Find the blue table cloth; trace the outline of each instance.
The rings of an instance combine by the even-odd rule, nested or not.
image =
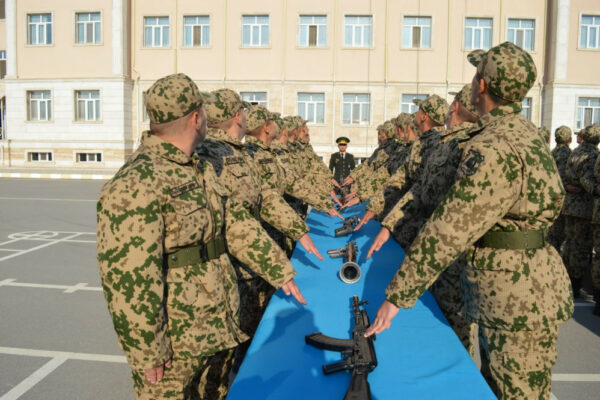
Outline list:
[[[319,331],[326,335],[339,338],[352,338],[353,318],[351,311],[351,299],[353,295],[370,302],[365,307],[372,322],[384,298],[384,291],[403,259],[405,253],[394,240],[390,240],[367,261],[366,252],[380,228],[379,222],[371,221],[359,231],[349,236],[334,238],[334,229],[342,225],[341,220],[312,210],[307,219],[311,236],[326,261],[320,261],[297,245],[291,261],[298,273],[295,279],[309,304],[301,306],[291,297],[286,297],[281,290],[274,295],[268,306],[243,363],[230,390],[227,400],[272,399],[290,400],[299,399],[323,400],[342,399],[349,385],[350,372],[342,372],[327,376],[322,373],[321,365],[341,360],[340,353],[321,350],[305,344],[305,335]],[[427,291],[412,309],[399,311],[390,329],[377,336],[375,343],[378,365],[368,378],[374,400],[400,399],[407,400],[473,399],[482,400],[495,398],[468,354],[449,326],[431,294]],[[346,284],[339,279],[338,272],[344,260],[328,258],[327,250],[340,248],[353,239],[357,242],[359,251],[357,262],[363,271],[360,281],[354,284]],[[352,207],[343,213],[346,218],[364,213],[364,204]]]

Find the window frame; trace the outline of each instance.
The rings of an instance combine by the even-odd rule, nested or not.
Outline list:
[[[463,51],[467,51],[469,52],[475,50],[481,49],[486,51],[493,47],[494,39],[494,29],[495,25],[494,20],[494,16],[465,16],[463,20],[463,40],[462,38],[463,46]],[[466,47],[466,40],[467,20],[472,19],[481,20],[486,19],[491,21],[491,27],[489,27],[490,31],[490,43],[488,48],[480,47]],[[481,27],[469,27],[470,28],[475,28],[479,29],[481,28],[482,32],[481,41],[483,41],[483,30],[489,28],[485,27]],[[472,37],[472,42],[474,39],[474,34]]]
[[[523,48],[526,51],[530,53],[537,53],[537,36],[538,18],[533,16],[526,16],[522,17],[518,16],[507,16],[505,23],[506,28],[505,35],[505,41],[509,41],[508,37],[509,35],[509,29],[526,30],[532,28],[510,28],[509,25],[510,20],[516,20],[520,21],[525,20],[531,20],[534,24],[533,28],[532,49],[530,50]],[[492,36],[493,34],[493,25],[492,27]]]
[[[103,123],[103,113],[102,100],[103,96],[102,89],[94,88],[79,88],[73,90],[74,117],[73,123],[94,124]],[[98,100],[99,104],[98,106],[99,118],[91,120],[87,119],[79,119],[79,107],[78,109],[79,100],[77,96],[79,92],[93,92],[97,91],[99,95]],[[87,111],[87,105],[86,108]]]
[[[55,21],[55,17],[53,11],[35,11],[37,12],[25,13],[26,18],[25,31],[26,42],[26,46],[31,47],[43,47],[54,46],[55,36],[55,31],[53,27]],[[37,15],[46,15],[50,15],[50,22],[45,24],[51,26],[51,43],[31,43],[30,30],[30,16]],[[47,36],[47,30],[46,33]]]
[[[271,17],[270,13],[257,13],[253,14],[241,14],[241,48],[246,49],[267,49],[272,46],[271,41],[272,36],[271,25]],[[256,45],[252,45],[253,31],[252,26],[258,26],[259,38],[262,43],[262,29],[261,27],[265,25],[257,22],[249,24],[251,28],[250,29],[250,33],[249,44],[244,44],[244,29],[245,25],[244,18],[251,17],[257,18],[260,17],[268,17],[268,22],[266,25],[268,29],[268,39],[267,43],[263,44],[260,43]]]
[[[82,165],[95,165],[104,164],[105,160],[103,151],[93,150],[76,150],[73,152],[74,158],[74,162],[77,166],[78,164]],[[96,155],[100,155],[101,160],[99,161],[80,161],[78,156],[83,154],[90,155],[94,154]]]
[[[330,38],[329,31],[329,14],[320,14],[316,13],[312,14],[304,13],[306,14],[298,14],[297,17],[298,24],[296,46],[300,49],[325,49],[329,47],[329,42]],[[309,24],[303,24],[301,21],[302,17],[325,17],[326,20],[324,25],[315,23]],[[317,32],[316,45],[312,46],[310,44],[310,26],[314,26],[313,25],[317,26]],[[300,43],[301,37],[301,26],[306,25],[308,26],[307,40],[308,44],[304,45]],[[325,44],[319,46],[319,26],[324,26],[325,34]]]
[[[418,15],[410,13],[401,15],[400,34],[400,50],[417,51],[429,51],[433,49],[433,37],[434,15]],[[430,47],[412,47],[413,37],[413,29],[411,29],[410,37],[411,47],[404,47],[404,41],[405,37],[404,28],[407,26],[415,27],[417,26],[422,28],[426,25],[408,25],[404,22],[406,18],[429,18],[430,22],[429,28],[430,34],[429,41]],[[422,43],[423,39],[422,30],[421,28],[421,38],[420,42]]]
[[[350,126],[359,127],[370,126],[372,123],[372,94],[368,92],[362,92],[359,91],[355,92],[342,92],[340,116],[341,116],[341,126]],[[368,109],[369,117],[368,121],[364,122],[359,122],[358,124],[352,123],[353,108],[351,106],[350,122],[344,122],[344,107],[346,103],[344,97],[346,95],[367,95],[369,100],[368,103]],[[363,103],[358,103],[352,102],[349,104],[365,104]],[[362,107],[359,112],[361,114],[360,118],[362,118]]]
[[[600,103],[600,96],[595,97],[593,96],[590,97],[586,96],[577,96],[576,99],[575,127],[576,131],[584,128],[588,125],[585,124],[585,115],[583,115],[583,120],[579,121],[579,112],[580,108],[584,108],[583,109],[584,114],[587,107],[579,105],[580,99],[598,99]],[[592,106],[592,123],[594,123],[594,115],[598,115],[598,121],[600,124],[600,104],[597,106]],[[579,125],[581,121],[581,126]]]
[[[103,18],[104,16],[102,10],[75,10],[73,14],[74,28],[74,45],[79,46],[100,46],[104,43],[103,39],[104,35],[104,23]],[[100,14],[100,21],[86,21],[86,23],[93,22],[91,23],[98,22],[100,26],[99,38],[98,42],[78,42],[78,28],[79,24],[78,17],[81,14]]]
[[[342,14],[343,21],[342,26],[343,32],[341,36],[342,38],[342,49],[351,49],[355,50],[368,49],[375,49],[375,33],[374,29],[375,25],[375,13],[371,14],[365,14],[358,13],[354,14]],[[357,45],[353,43],[352,45],[346,45],[346,17],[359,17],[357,18],[365,17],[371,17],[371,42],[368,46],[362,45]],[[364,35],[364,28],[363,28],[363,37]],[[363,27],[367,25],[362,25]]]
[[[53,96],[53,90],[46,88],[38,89],[37,87],[32,89],[26,89],[25,98],[26,107],[25,108],[26,111],[25,120],[26,123],[52,123],[54,120],[54,114],[53,105],[54,101]],[[41,105],[39,103],[46,103],[46,115],[48,115],[48,107],[50,112],[50,118],[44,119],[31,119],[31,95],[35,92],[49,92],[49,98],[36,100],[36,103],[38,103],[38,115],[40,110]]]
[[[55,162],[54,152],[52,150],[46,149],[34,149],[36,150],[28,149],[30,150],[25,150],[25,157],[26,163],[36,163],[34,164],[41,163],[50,164]],[[34,154],[49,154],[51,159],[47,160],[32,160],[31,154],[32,155]]]
[[[212,14],[208,13],[202,14],[193,14],[187,13],[182,15],[182,27],[181,44],[180,44],[183,49],[207,49],[212,47]],[[202,27],[207,26],[208,28],[208,35],[209,39],[207,44],[198,46],[193,45],[193,28],[192,31],[192,45],[186,45],[186,25],[185,19],[189,17],[208,17],[208,24],[195,24],[191,26],[198,26]],[[205,34],[201,33],[201,42]]]
[[[164,49],[171,49],[173,45],[172,42],[172,36],[171,17],[170,13],[165,15],[142,15],[142,33],[141,37],[142,43],[142,48],[145,49],[157,50]],[[168,18],[168,25],[148,25],[152,27],[156,26],[161,27],[168,27],[168,45],[154,46],[155,45],[147,46],[146,43],[146,18]],[[163,28],[161,28],[161,42],[162,40],[162,32]],[[152,30],[154,36],[154,27]]]
[[[581,47],[581,38],[582,18],[585,16],[600,17],[599,10],[589,11],[590,12],[581,11],[579,14],[578,27],[577,46],[577,50],[586,51],[600,51],[600,37],[598,37],[600,34],[600,25],[597,31],[597,47]],[[589,33],[588,35],[588,44],[589,42]]]
[[[4,79],[4,78],[6,75],[7,62],[6,53],[8,51],[4,50],[0,50],[0,63],[3,62],[4,62],[4,74],[1,73],[1,67],[0,70],[0,79]]]
[[[296,91],[296,114],[303,116],[300,112],[300,102],[299,97],[302,93],[302,95],[323,95],[323,121],[316,121],[314,122],[304,117],[302,118],[310,122],[308,122],[312,126],[323,126],[327,125],[327,95],[325,92],[307,91]],[[317,117],[317,106],[318,102],[311,101],[310,103],[315,105],[315,117]]]
[[[533,122],[532,117],[533,119],[533,97],[531,96],[527,96],[529,97],[524,97],[522,101],[521,102],[522,108],[521,115],[523,115],[528,121]],[[527,108],[524,104],[524,100],[529,99],[529,104]],[[526,109],[528,110],[527,115],[523,114]]]
[[[243,90],[239,92],[240,96],[240,97],[243,101],[254,102],[264,106],[264,107],[268,109],[269,108],[268,103],[269,105],[269,91],[265,89],[263,90],[248,90],[250,91]],[[266,100],[264,102],[264,105],[262,101],[251,100],[248,100],[244,99],[244,95],[249,94],[253,94],[254,96],[257,94],[263,94],[264,92],[265,96]]]
[[[399,106],[400,111],[398,112],[402,113],[405,112],[411,114],[417,111],[418,110],[418,106],[417,105],[413,103],[413,99],[418,98],[423,100],[427,98],[427,94],[407,93],[402,92],[404,93],[400,93],[400,108]],[[404,95],[405,96],[412,96],[410,102],[405,103],[403,100]],[[410,107],[408,111],[403,111],[403,105],[406,104]],[[414,107],[414,111],[410,111],[412,107],[413,109]]]

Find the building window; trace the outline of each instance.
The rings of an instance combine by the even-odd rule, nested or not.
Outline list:
[[[370,123],[370,94],[343,94],[343,124],[360,125],[365,125]]]
[[[580,48],[587,48],[596,49],[600,48],[600,16],[583,15],[581,16],[580,33]]]
[[[243,17],[242,36],[243,36],[242,40],[243,46],[252,47],[264,47],[270,45],[270,32],[269,15],[259,15],[253,16],[245,15]]]
[[[431,48],[431,27],[432,21],[431,17],[421,17],[405,16],[403,22],[403,48]]]
[[[507,40],[527,51],[534,51],[535,29],[535,21],[531,19],[509,19],[508,21]]]
[[[243,101],[246,101],[255,104],[261,105],[265,107],[268,107],[268,103],[267,92],[240,92]]]
[[[465,23],[465,31],[464,46],[466,50],[479,49],[487,50],[491,47],[492,27],[492,18],[466,18]]]
[[[98,11],[93,13],[77,13],[76,16],[77,23],[76,24],[76,38],[78,44],[98,44],[101,40],[101,15]]]
[[[6,75],[6,51],[4,50],[0,50],[0,79],[3,79]]]
[[[581,97],[578,99],[577,120],[577,129],[582,129],[590,125],[595,124],[600,124],[600,98],[593,98]]]
[[[76,121],[100,121],[100,90],[82,90],[80,91],[76,91]]]
[[[28,14],[28,45],[48,45],[52,44],[52,15],[48,13],[46,14]]]
[[[0,0],[0,20],[4,20],[5,18],[5,0]]]
[[[313,124],[324,124],[325,120],[324,116],[325,112],[325,93],[298,93],[298,114],[304,119]]]
[[[144,43],[145,47],[170,47],[170,36],[169,17],[144,17]]]
[[[532,117],[531,113],[531,109],[532,101],[531,97],[527,97],[522,100],[522,109],[521,113],[527,120],[531,121],[531,117]]]
[[[28,109],[28,121],[48,121],[52,119],[51,91],[47,90],[37,90],[35,91],[27,91]]]
[[[373,19],[372,16],[345,16],[345,22],[344,45],[347,47],[372,47],[372,23]]]
[[[28,152],[27,155],[27,160],[30,162],[49,162],[53,161],[53,156],[52,152]]]
[[[418,110],[418,106],[412,102],[414,99],[425,100],[427,97],[427,95],[413,94],[403,94],[401,100],[401,112],[406,113],[412,114]]]
[[[96,162],[97,163],[102,162],[102,154],[100,153],[76,153],[76,162],[81,163],[92,163]]]
[[[208,47],[210,44],[210,16],[184,16],[184,46],[189,47]]]
[[[301,15],[300,18],[299,27],[298,46],[303,47],[323,47],[327,45],[327,16],[307,15]]]

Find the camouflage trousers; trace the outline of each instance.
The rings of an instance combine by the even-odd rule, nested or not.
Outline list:
[[[228,349],[208,356],[192,358],[173,358],[171,368],[165,368],[163,379],[153,385],[146,380],[144,371],[136,370],[132,372],[136,400],[160,400],[164,399],[197,400],[215,400],[224,399],[227,395],[229,383],[229,373],[233,365],[235,349]]]
[[[546,400],[550,398],[552,381],[551,370],[557,358],[556,343],[558,336],[558,326],[553,326],[542,330],[532,331],[519,331],[513,332],[486,327],[479,325],[479,336],[481,359],[481,373],[499,400],[516,400],[529,399]]]
[[[566,239],[565,232],[565,223],[566,217],[562,214],[560,214],[548,231],[548,236],[547,241],[561,254],[561,246]]]
[[[589,220],[575,217],[567,216],[565,223],[565,231],[566,241],[563,254],[563,258],[571,281],[580,280],[585,276],[585,272],[590,268],[590,260],[593,246],[592,233],[592,226]]]
[[[476,325],[463,317],[460,312],[462,308],[461,271],[466,265],[464,254],[439,276],[435,283],[430,287],[430,291],[435,298],[442,312],[453,330],[473,359],[475,356],[475,331]]]
[[[592,261],[592,270],[591,272],[593,288],[596,290],[600,290],[600,225],[594,223],[593,228],[593,246],[595,254]]]

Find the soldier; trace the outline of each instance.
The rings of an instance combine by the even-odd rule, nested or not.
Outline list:
[[[340,137],[335,140],[338,145],[339,152],[333,153],[330,158],[329,167],[333,174],[333,178],[339,186],[355,167],[354,155],[346,152],[348,143],[350,142],[350,139],[346,137]]]
[[[227,374],[231,364],[234,347],[249,338],[238,328],[237,315],[239,300],[235,274],[225,249],[248,264],[267,281],[306,304],[293,279],[295,272],[283,253],[274,252],[275,243],[266,235],[257,235],[258,224],[238,202],[227,197],[210,164],[200,161],[193,153],[195,146],[204,139],[206,132],[206,116],[203,105],[211,97],[201,93],[191,79],[182,73],[159,79],[147,92],[146,105],[151,123],[151,131],[144,133],[140,147],[110,181],[102,188],[97,207],[98,233],[98,260],[104,293],[119,341],[132,371],[136,399],[181,399],[200,392],[202,398],[224,398],[227,390]],[[192,379],[199,379],[200,385],[192,385]],[[269,260],[258,264],[256,259]]]
[[[593,228],[593,243],[595,254],[592,263],[592,274],[593,293],[595,304],[593,314],[600,317],[600,157],[597,157],[594,168],[594,175],[597,185],[595,189],[595,193],[594,208],[592,220]],[[600,136],[600,126],[595,125],[591,128],[595,131],[594,136]]]
[[[478,68],[473,80],[472,102],[481,116],[470,134],[474,135],[465,148],[456,175],[456,181],[406,253],[404,261],[386,291],[386,298],[366,335],[377,333],[388,328],[400,308],[410,308],[439,275],[462,253],[468,249],[468,265],[463,274],[464,299],[463,314],[467,319],[479,325],[479,339],[482,358],[482,374],[499,399],[549,399],[551,391],[551,369],[556,359],[556,343],[559,325],[572,316],[573,304],[568,278],[560,257],[554,248],[546,243],[544,232],[558,215],[565,194],[549,149],[532,124],[522,116],[520,102],[537,79],[535,65],[530,55],[515,45],[505,42],[485,52],[480,50],[469,53],[469,61]]]
[[[555,139],[557,146],[552,151],[552,155],[557,165],[558,171],[564,187],[566,184],[566,167],[567,161],[571,153],[571,150],[569,146],[572,140],[572,133],[570,128],[563,125],[556,129],[555,134]],[[562,245],[565,240],[565,217],[562,212],[549,230],[548,238],[548,242],[552,244],[560,254]]]
[[[549,146],[551,138],[550,131],[547,127],[541,126],[543,127],[539,127],[538,130],[539,134],[543,137],[544,140]]]
[[[591,268],[591,257],[593,245],[591,224],[596,183],[594,176],[594,166],[598,153],[597,145],[600,138],[596,130],[586,126],[579,134],[583,141],[569,156],[566,169],[566,183],[565,188],[567,192],[562,212],[565,216],[565,244],[563,257],[571,280],[574,298],[581,298],[582,279]]]

